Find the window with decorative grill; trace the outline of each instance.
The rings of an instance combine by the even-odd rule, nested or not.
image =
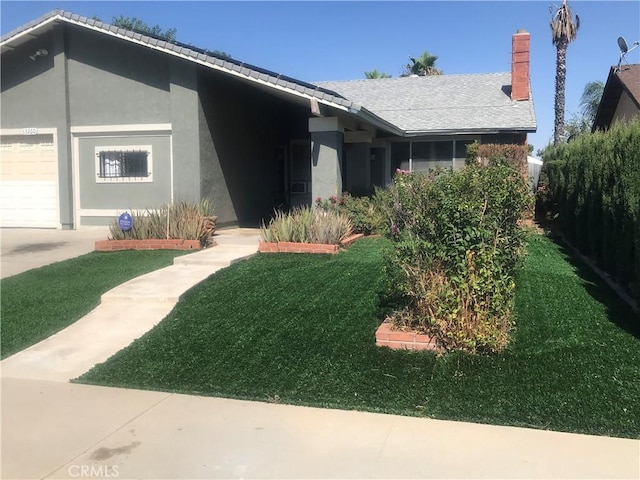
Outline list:
[[[116,182],[120,181],[129,182],[148,182],[152,181],[151,164],[151,146],[139,146],[117,147],[110,146],[108,147],[96,147],[96,173],[98,182]]]

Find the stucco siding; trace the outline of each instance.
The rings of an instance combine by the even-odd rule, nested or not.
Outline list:
[[[1,128],[56,127],[65,116],[64,105],[64,75],[62,63],[54,62],[56,55],[65,55],[62,51],[57,52],[53,32],[49,33],[24,44],[15,50],[3,54],[1,58],[0,81],[1,91],[0,100]],[[49,53],[32,60],[28,57],[40,49],[44,49]]]
[[[198,108],[198,114],[200,138],[200,193],[202,198],[209,198],[213,205],[220,224],[231,223],[237,223],[238,219],[229,190],[227,185],[211,130],[210,121],[213,122],[213,92],[208,88],[202,86],[201,74],[199,79],[200,89]]]
[[[78,138],[78,157],[80,205],[80,210],[93,209],[133,209],[156,208],[170,201],[171,190],[170,177],[170,135],[149,136],[145,135],[134,136],[89,137]],[[134,145],[148,145],[152,147],[152,167],[153,181],[145,183],[133,182],[122,182],[115,178],[113,182],[97,183],[96,154],[95,146],[132,146]]]
[[[75,125],[110,125],[164,123],[171,122],[169,63],[165,56],[146,48],[100,34],[93,34],[69,26],[67,33],[69,100],[71,123]]]
[[[269,217],[274,207],[274,196],[279,188],[280,174],[276,161],[278,147],[288,148],[290,140],[296,138],[308,138],[309,134],[305,130],[307,112],[302,108],[286,102],[247,85],[227,78],[219,74],[202,72],[199,82],[200,98],[201,102],[200,129],[209,131],[211,135],[201,138],[201,169],[202,175],[201,194],[212,198],[220,223],[237,223],[241,225],[256,225],[262,218]]]
[[[198,100],[196,68],[193,64],[175,60],[170,63],[170,97],[172,128],[174,168],[173,172],[174,192],[174,199],[178,201],[200,201],[200,160]]]

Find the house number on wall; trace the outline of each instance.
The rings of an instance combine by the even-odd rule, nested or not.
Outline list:
[[[38,133],[38,129],[36,128],[23,128],[23,135],[37,135]]]

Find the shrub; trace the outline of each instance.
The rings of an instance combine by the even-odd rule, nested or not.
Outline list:
[[[441,170],[427,174],[399,173],[390,188],[385,210],[389,224],[389,236],[395,247],[386,257],[391,293],[404,299],[405,308],[392,314],[392,318],[399,326],[416,328],[435,336],[441,347],[472,352],[498,352],[507,345],[513,322],[512,315],[515,272],[523,257],[525,233],[517,224],[532,201],[525,179],[515,167],[498,161],[491,168],[471,164],[461,171]]]
[[[135,211],[131,212],[133,220],[131,230],[125,232],[120,229],[116,219],[110,226],[110,239],[118,240],[131,239],[172,239],[199,240],[203,246],[210,243],[216,227],[215,218],[212,214],[213,208],[209,200],[204,198],[199,204],[183,201],[164,205],[158,209],[147,209],[143,211]]]
[[[555,217],[569,241],[589,257],[640,300],[640,213],[640,119],[629,124],[616,124],[608,131],[582,135],[570,143],[547,148],[544,155],[545,164],[543,168],[549,182],[538,195],[538,206],[544,214]]]
[[[361,233],[367,235],[383,232],[385,221],[384,216],[374,198],[353,196],[345,191],[339,200],[336,196],[332,196],[327,199],[316,198],[316,207],[324,211],[329,211],[338,212],[344,215],[351,221],[354,233]]]
[[[295,207],[291,213],[276,211],[273,219],[269,222],[268,226],[263,223],[261,227],[261,239],[265,242],[289,242],[331,244],[336,245],[352,233],[353,229],[350,220],[345,216],[338,212],[330,210],[314,209],[310,207]]]

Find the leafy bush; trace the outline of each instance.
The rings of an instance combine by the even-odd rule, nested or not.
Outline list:
[[[395,247],[386,257],[391,292],[404,300],[405,308],[392,314],[392,318],[399,326],[416,328],[435,336],[441,347],[472,352],[498,352],[507,345],[513,322],[512,316],[515,272],[524,254],[525,232],[517,225],[525,210],[530,207],[532,196],[528,193],[527,182],[516,168],[503,162],[497,162],[492,168],[472,164],[460,171],[443,170],[425,174],[399,172],[390,188],[385,210],[389,224],[389,236]]]
[[[172,239],[199,240],[203,246],[210,243],[216,227],[215,219],[210,201],[206,199],[197,204],[183,201],[164,205],[158,209],[147,209],[143,211],[135,211],[131,212],[133,220],[131,230],[125,232],[120,229],[116,219],[110,226],[110,239],[118,240],[131,239]]]
[[[345,191],[339,200],[336,196],[332,196],[327,199],[316,198],[316,207],[324,211],[332,211],[341,213],[347,217],[351,221],[354,233],[361,233],[367,235],[383,232],[385,221],[384,215],[377,204],[376,197],[372,198],[366,197],[355,197]]]
[[[568,240],[584,254],[591,258],[640,300],[640,118],[629,124],[618,123],[608,131],[582,135],[570,143],[545,149],[543,170],[548,179],[538,195],[538,206],[545,215],[556,217]]]
[[[294,208],[291,213],[276,211],[274,217],[267,226],[263,223],[261,229],[261,239],[265,242],[289,242],[331,244],[336,245],[352,233],[353,228],[349,219],[337,211],[316,209],[307,206]]]

